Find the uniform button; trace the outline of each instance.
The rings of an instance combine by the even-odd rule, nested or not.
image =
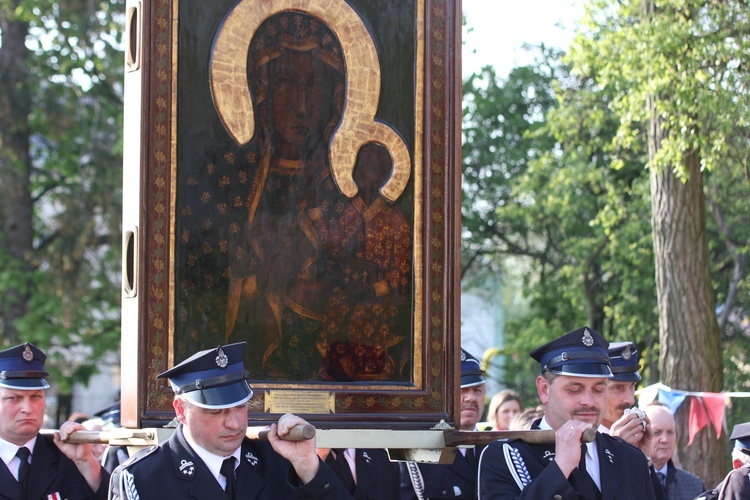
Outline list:
[[[555,500],[562,500],[562,496],[560,495],[556,495],[552,498]]]
[[[443,496],[447,496],[447,490],[443,490],[442,493]]]
[[[332,487],[333,486],[329,483],[327,483],[323,486],[323,490],[326,491],[330,490]]]

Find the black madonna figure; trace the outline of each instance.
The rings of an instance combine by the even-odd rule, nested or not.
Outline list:
[[[341,116],[345,87],[345,71],[340,45],[333,33],[315,17],[299,12],[284,12],[268,18],[257,31],[251,43],[248,58],[248,77],[256,116],[256,132],[249,158],[257,161],[257,169],[245,202],[246,214],[230,246],[230,279],[226,323],[227,340],[247,339],[250,344],[250,367],[273,379],[314,380],[322,361],[315,345],[332,285],[338,280],[340,266],[337,261],[359,238],[356,229],[329,237],[335,241],[321,241],[313,226],[317,219],[336,217],[348,201],[335,186],[328,163],[328,141]]]
[[[184,343],[205,342],[206,336],[221,336],[223,342],[247,341],[246,365],[252,379],[280,381],[406,381],[409,376],[412,234],[410,219],[395,205],[409,175],[409,153],[392,128],[374,119],[379,73],[362,70],[378,64],[371,39],[346,33],[353,50],[346,57],[336,32],[315,14],[286,9],[259,20],[248,35],[242,15],[258,17],[250,8],[224,24],[214,45],[212,82],[215,108],[240,148],[215,152],[198,174],[185,180],[194,201],[179,210],[185,224],[179,233],[185,249],[186,279],[182,280],[177,320],[188,328]],[[359,142],[349,143],[352,130],[364,136]],[[352,152],[359,153],[351,166],[345,158]],[[345,63],[353,63],[356,72],[349,76]],[[349,168],[352,184],[342,188]],[[356,89],[347,88],[350,78],[359,82]],[[247,58],[246,64],[236,64],[237,57]],[[240,65],[247,79],[236,71]]]

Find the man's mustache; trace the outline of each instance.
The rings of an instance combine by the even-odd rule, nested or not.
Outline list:
[[[466,409],[470,409],[474,410],[478,412],[479,410],[479,408],[477,404],[473,403],[466,403],[468,404],[463,404],[460,409],[462,411]]]
[[[578,407],[574,410],[573,414],[575,415],[584,414],[588,414],[593,413],[597,415],[599,415],[601,410],[600,409],[596,407],[592,407],[582,406],[583,407]]]

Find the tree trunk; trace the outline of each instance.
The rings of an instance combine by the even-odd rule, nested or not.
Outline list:
[[[650,169],[653,221],[653,233],[661,351],[659,362],[662,382],[676,390],[718,392],[723,389],[723,370],[721,345],[711,281],[705,220],[705,203],[699,151],[685,153],[682,166],[687,177],[684,182],[670,169]],[[698,433],[691,446],[687,446],[689,406],[676,414],[678,436],[677,455],[683,468],[701,477],[708,488],[717,484],[726,473],[726,437],[717,440],[710,425]],[[657,117],[653,112],[649,134],[649,152],[652,159],[659,148],[663,131]]]
[[[28,87],[28,74],[25,64],[27,57],[25,42],[28,31],[28,25],[11,17],[20,0],[12,0],[9,8],[0,9],[0,261],[5,280],[12,280],[11,288],[3,290],[3,298],[0,302],[0,331],[2,335],[2,344],[13,345],[21,342],[14,322],[25,315],[29,296],[29,265],[33,243],[32,204],[30,193],[30,178],[31,166],[29,146],[30,142],[29,116],[31,112],[31,103]]]

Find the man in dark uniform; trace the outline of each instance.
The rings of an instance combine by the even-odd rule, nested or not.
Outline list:
[[[175,395],[173,406],[180,424],[168,441],[143,450],[115,469],[110,484],[110,498],[143,499],[183,498],[210,499],[271,499],[302,498],[334,500],[351,498],[335,474],[316,455],[315,440],[291,441],[282,439],[295,427],[306,424],[305,420],[290,414],[283,415],[270,429],[267,442],[249,440],[245,436],[247,429],[247,402],[252,395],[243,365],[246,343],[241,342],[199,352],[157,378],[168,378]]]
[[[636,408],[632,408],[635,404],[635,386],[642,379],[638,372],[639,368],[637,349],[633,342],[614,342],[609,345],[608,352],[613,375],[608,382],[606,409],[603,416],[599,431],[622,439],[643,451],[645,456],[649,457],[652,437],[652,429],[647,415],[642,411]]]
[[[85,429],[80,423],[65,422],[54,436],[40,435],[46,405],[45,390],[50,387],[45,378],[48,374],[45,370],[46,355],[32,344],[27,343],[0,352],[0,459],[0,499],[27,500],[36,500],[41,498],[102,499],[106,498],[109,475],[102,468],[93,454],[91,445],[72,444],[63,442],[72,431]]]
[[[333,469],[356,500],[389,500],[398,499],[400,495],[400,472],[398,463],[390,461],[387,452],[381,449],[319,449],[317,454]]]
[[[567,499],[580,498],[598,499],[625,498],[654,499],[655,495],[646,458],[640,450],[618,439],[598,432],[594,442],[581,445],[584,430],[598,428],[606,403],[608,378],[612,376],[607,350],[608,342],[591,328],[585,327],[569,333],[533,351],[530,355],[541,364],[541,375],[536,378],[537,391],[545,410],[544,418],[534,423],[533,428],[555,430],[555,445],[530,444],[519,440],[497,441],[487,446],[481,456],[479,470],[479,499],[519,498],[538,499],[547,498]]]
[[[735,440],[734,448],[732,452],[733,466],[733,470],[729,472],[722,482],[715,488],[704,493],[697,497],[696,500],[742,500],[750,498],[750,422],[734,425],[733,431],[730,438]]]
[[[418,464],[414,462],[402,462],[401,467],[401,500],[442,499],[450,498],[471,499],[476,498],[476,485],[478,458],[483,448],[478,446],[474,448],[461,448],[457,451],[453,464]],[[462,348],[461,353],[460,409],[459,430],[475,431],[477,423],[481,418],[484,409],[486,393],[486,380],[478,360]]]

